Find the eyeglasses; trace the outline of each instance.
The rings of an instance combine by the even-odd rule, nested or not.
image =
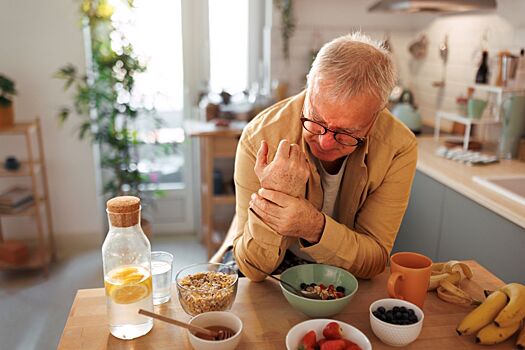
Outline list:
[[[335,141],[345,146],[353,146],[357,147],[365,143],[365,138],[361,138],[355,137],[349,134],[344,132],[340,132],[332,130],[326,127],[319,122],[308,119],[303,116],[300,119],[305,130],[315,135],[325,135],[329,130],[333,135]]]

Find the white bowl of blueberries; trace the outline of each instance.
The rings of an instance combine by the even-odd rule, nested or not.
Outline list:
[[[375,335],[383,342],[391,346],[402,347],[407,345],[416,340],[420,333],[423,325],[424,315],[423,311],[416,305],[404,300],[387,298],[378,300],[372,303],[369,308],[371,328]]]

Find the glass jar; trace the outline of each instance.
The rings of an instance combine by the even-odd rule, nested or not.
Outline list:
[[[140,214],[141,210],[139,197],[123,196],[111,199],[107,203],[107,211],[109,223],[109,231],[103,244],[102,249],[104,276],[109,326],[111,334],[120,339],[133,339],[146,334],[153,328],[153,319],[138,314],[139,309],[153,311],[151,261],[151,246],[140,225]]]

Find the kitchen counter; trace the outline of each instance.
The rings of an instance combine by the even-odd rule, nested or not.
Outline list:
[[[514,160],[501,160],[497,163],[487,165],[475,166],[468,166],[456,161],[446,159],[435,154],[436,149],[441,145],[431,137],[423,136],[418,138],[419,150],[417,170],[466,197],[487,208],[517,225],[525,229],[525,207],[519,203],[484,186],[475,182],[473,176],[485,177],[490,176],[513,175],[525,175],[525,162]]]

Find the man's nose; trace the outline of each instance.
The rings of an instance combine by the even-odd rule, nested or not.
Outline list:
[[[331,149],[335,147],[336,146],[336,142],[334,138],[334,136],[332,132],[328,131],[327,133],[323,135],[319,135],[319,143],[322,149]]]

